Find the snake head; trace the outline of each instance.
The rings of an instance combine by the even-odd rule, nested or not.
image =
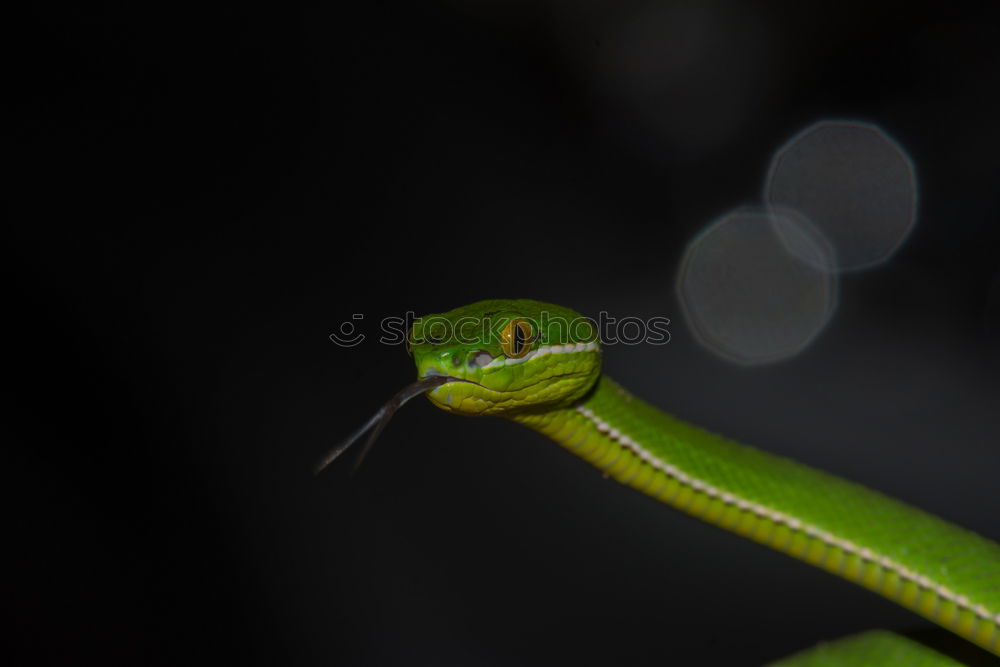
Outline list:
[[[313,469],[318,474],[364,436],[369,434],[356,460],[355,470],[397,410],[414,397],[425,393],[437,407],[459,414],[513,416],[534,411],[543,412],[570,405],[584,396],[594,385],[600,373],[601,357],[596,324],[570,309],[528,300],[494,300],[480,302],[445,313],[426,316],[415,321],[407,339],[407,347],[416,362],[419,379],[398,392],[358,429],[326,453]]]
[[[490,300],[479,302],[444,313],[424,316],[416,320],[408,335],[408,346],[414,358],[419,378],[445,377],[450,379],[427,392],[428,398],[438,407],[457,414],[506,416],[535,410],[542,411],[570,404],[584,396],[599,376],[601,359],[597,328],[592,321],[567,308],[529,300]]]

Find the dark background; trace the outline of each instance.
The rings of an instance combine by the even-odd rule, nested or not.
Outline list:
[[[318,479],[309,476],[312,461],[414,376],[404,350],[369,341],[348,350],[326,337],[357,312],[368,334],[383,316],[440,311],[485,297],[530,297],[593,313],[672,318],[670,345],[608,348],[606,371],[642,397],[695,423],[865,483],[998,539],[1000,241],[1000,34],[993,16],[940,4],[836,2],[702,3],[452,2],[358,4],[306,11],[133,3],[88,10],[47,9],[7,17],[0,29],[5,47],[7,244],[9,417],[3,468],[6,630],[34,664],[543,665],[759,664],[824,640],[875,627],[920,633],[931,625],[860,588],[682,515],[611,481],[541,437],[506,422],[455,418],[418,400],[398,415],[356,477],[342,461]],[[791,361],[750,370],[720,361],[695,343],[684,322],[672,287],[682,249],[704,224],[737,205],[757,202],[771,151],[803,127],[825,117],[876,122],[910,150],[921,186],[919,225],[897,255],[882,268],[843,277],[839,312],[813,346]],[[662,65],[672,77],[655,99],[631,96],[615,71],[625,25],[665,11],[670,31],[649,35],[652,78]]]

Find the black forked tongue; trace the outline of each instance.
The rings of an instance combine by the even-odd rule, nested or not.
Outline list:
[[[318,474],[340,456],[367,432],[371,430],[370,434],[358,455],[353,468],[356,471],[380,434],[395,413],[400,407],[413,398],[430,390],[455,379],[447,376],[436,375],[421,379],[405,387],[396,394],[384,405],[364,424],[347,438],[332,449],[318,462],[314,469],[314,474]]]

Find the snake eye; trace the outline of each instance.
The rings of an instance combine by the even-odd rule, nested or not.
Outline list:
[[[516,358],[522,357],[528,353],[534,340],[530,323],[525,320],[516,318],[511,320],[505,325],[500,334],[501,344],[502,350],[507,357]]]

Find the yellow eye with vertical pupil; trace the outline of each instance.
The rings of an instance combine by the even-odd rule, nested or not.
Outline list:
[[[515,318],[506,323],[500,335],[500,339],[502,351],[507,357],[516,358],[522,357],[528,353],[534,340],[530,323],[525,320]]]

